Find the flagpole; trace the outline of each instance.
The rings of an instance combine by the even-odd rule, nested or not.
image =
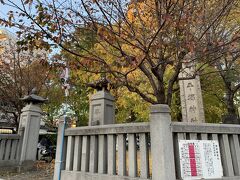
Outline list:
[[[59,163],[60,163],[58,171],[58,180],[61,180],[61,168],[63,161],[63,153],[64,137],[66,125],[67,109],[67,98],[69,95],[69,90],[68,92],[69,86],[69,84],[67,83],[69,76],[69,71],[67,67],[65,69],[64,75],[60,75],[63,77],[61,77],[61,81],[63,84],[63,89],[65,90],[64,95],[65,101],[63,111],[64,120],[63,121],[63,127],[61,135],[61,139],[60,152],[60,159]]]

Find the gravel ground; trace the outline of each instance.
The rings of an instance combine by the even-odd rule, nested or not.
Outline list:
[[[0,172],[0,180],[52,180],[53,178],[54,162],[50,163],[40,162],[42,161],[35,163],[33,170],[25,172],[18,173],[14,172]]]

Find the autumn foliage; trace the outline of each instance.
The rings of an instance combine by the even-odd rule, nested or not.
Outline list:
[[[44,2],[31,0],[25,1],[20,5],[10,0],[3,0],[2,3],[15,7],[17,12],[9,12],[9,19],[2,19],[1,23],[7,26],[14,26],[19,28],[21,32],[19,35],[22,39],[22,45],[28,43],[39,46],[44,46],[50,49],[50,45],[54,44],[61,48],[71,58],[66,60],[70,60],[73,67],[81,68],[85,72],[96,74],[105,74],[117,87],[124,86],[130,91],[137,93],[141,98],[148,102],[153,104],[160,103],[171,104],[172,100],[172,95],[177,89],[176,83],[184,62],[188,61],[205,64],[209,63],[212,64],[220,60],[215,56],[224,53],[221,48],[231,45],[239,40],[239,26],[234,23],[228,23],[237,11],[238,4],[238,0],[217,0],[213,1],[199,0],[190,1],[182,0],[142,0],[138,1],[130,0],[102,0],[58,1]],[[226,29],[230,32],[231,36],[224,34]],[[201,73],[201,69],[197,73]]]

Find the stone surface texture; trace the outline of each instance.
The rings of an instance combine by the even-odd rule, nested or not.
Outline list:
[[[35,161],[36,159],[37,147],[39,135],[40,123],[41,118],[42,114],[42,111],[39,105],[33,104],[31,103],[27,105],[22,109],[22,113],[20,118],[19,129],[19,133],[22,137],[23,135],[22,148],[20,158],[20,162],[29,161]]]
[[[152,180],[172,180],[176,179],[175,170],[174,158],[173,145],[173,138],[170,127],[171,124],[170,109],[167,105],[159,104],[155,105],[152,105],[150,115],[150,128],[151,144],[152,158],[153,156],[152,165]]]
[[[182,110],[182,121],[184,122],[203,123],[205,122],[205,118],[203,105],[201,89],[200,80],[199,75],[195,75],[195,66],[189,63],[183,65],[183,70],[179,75],[180,78],[190,78],[186,80],[181,80],[179,81],[180,89],[180,94]],[[191,78],[195,76],[195,78],[191,79]]]
[[[115,99],[114,98],[108,91],[103,90],[97,92],[91,97],[90,102],[89,121],[89,126],[101,125],[110,124],[114,124],[115,122],[115,102],[114,104]]]

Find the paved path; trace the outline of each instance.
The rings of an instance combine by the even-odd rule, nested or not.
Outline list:
[[[40,171],[31,171],[23,173],[12,173],[6,174],[3,176],[0,175],[1,180],[51,180],[53,179],[52,174],[49,174],[42,170]]]
[[[53,171],[54,163],[48,164],[50,163],[38,162],[35,165],[33,170],[31,171],[24,172],[20,173],[10,172],[0,172],[0,180],[52,180],[53,178]]]

